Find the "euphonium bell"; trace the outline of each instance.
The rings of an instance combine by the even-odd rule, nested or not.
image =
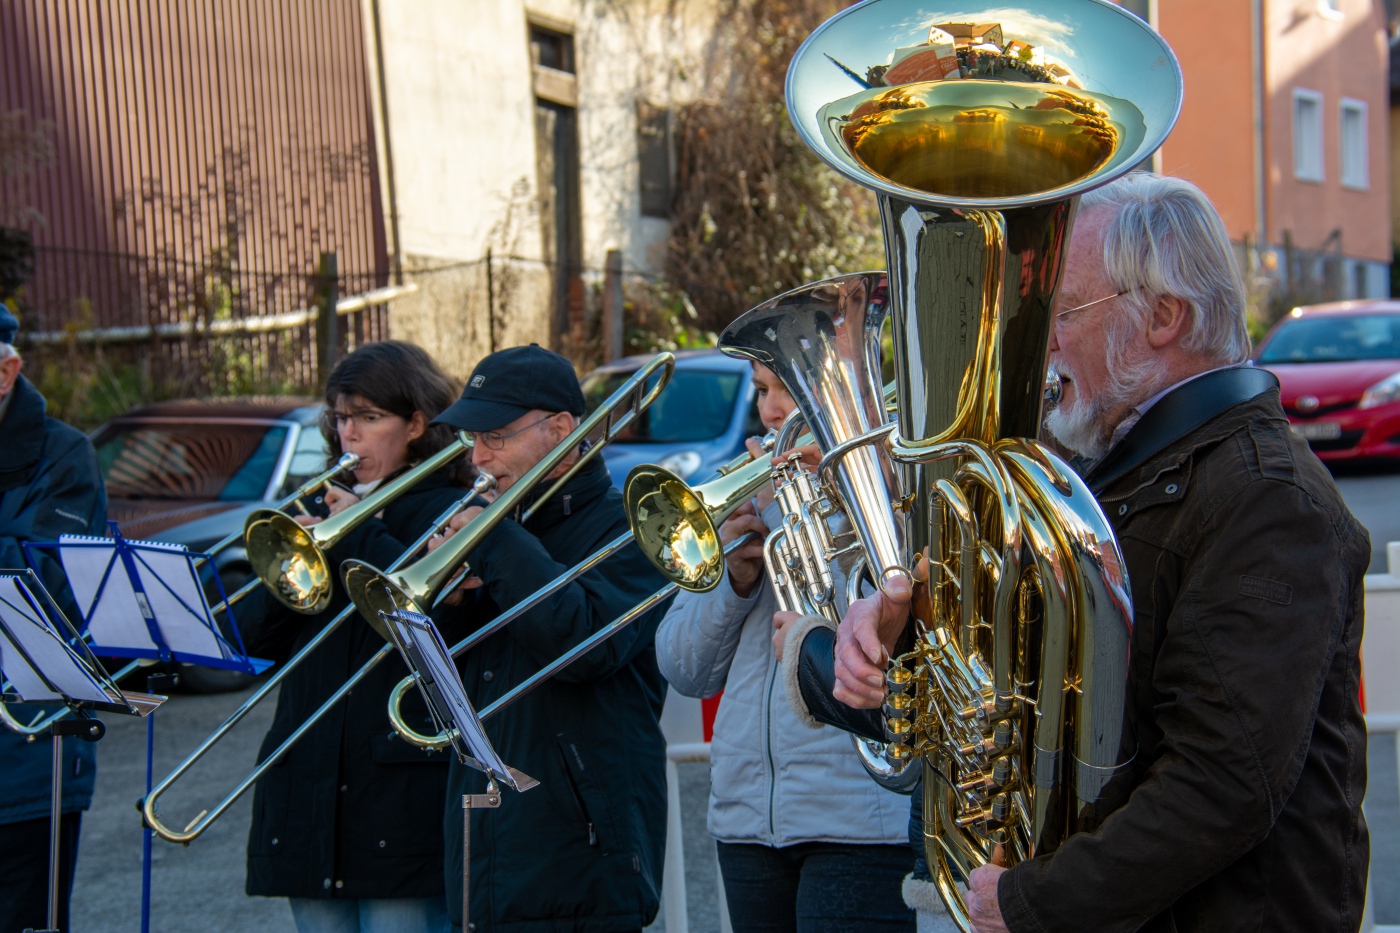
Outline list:
[[[822,479],[852,517],[876,580],[902,567],[913,574],[916,647],[890,667],[886,722],[890,757],[923,759],[926,851],[935,882],[956,923],[969,927],[958,883],[999,851],[1007,865],[1051,851],[1070,833],[1095,826],[1108,805],[1104,792],[1135,751],[1123,708],[1132,608],[1122,560],[1109,525],[1088,490],[1062,461],[1034,441],[1042,420],[1048,340],[1063,260],[1079,195],[1138,167],[1161,145],[1181,110],[1182,79],[1173,52],[1146,24],[1108,0],[1017,0],[978,11],[933,0],[872,0],[845,10],[820,26],[795,54],[787,77],[787,110],[803,138],[831,168],[878,193],[889,269],[888,296],[877,310],[864,276],[846,276],[781,295],[733,323],[721,346],[772,365],[799,403],[825,455]],[[869,323],[884,312],[891,318],[897,391],[897,424],[882,432],[868,373],[877,369]]]

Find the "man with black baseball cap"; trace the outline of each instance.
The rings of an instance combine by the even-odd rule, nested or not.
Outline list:
[[[519,797],[510,793],[499,808],[471,810],[471,918],[476,930],[640,929],[652,922],[658,910],[665,837],[665,744],[658,726],[666,688],[653,651],[654,634],[667,606],[665,602],[486,723],[487,732],[505,761],[542,783]],[[525,599],[630,527],[602,457],[596,457],[525,521],[504,520],[470,555],[471,576],[455,609],[473,629]],[[586,405],[573,367],[564,357],[533,344],[492,353],[475,368],[460,399],[435,419],[472,434],[474,464],[497,478],[499,492],[511,487],[576,427]],[[630,609],[666,583],[633,544],[468,651],[459,662],[464,684],[479,710]],[[484,775],[453,762],[449,779],[444,821],[448,906],[455,923],[462,922],[462,795],[485,792]],[[481,510],[472,509],[453,524],[457,530]],[[559,475],[578,459],[575,450],[554,473]]]

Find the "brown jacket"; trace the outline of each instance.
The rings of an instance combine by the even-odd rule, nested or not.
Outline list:
[[[1124,801],[1095,832],[1072,836],[1054,853],[1020,864],[1003,876],[998,889],[1001,910],[1012,933],[1063,931],[1300,931],[1355,931],[1360,925],[1369,854],[1368,832],[1360,809],[1365,788],[1366,732],[1359,704],[1359,652],[1363,623],[1363,576],[1370,557],[1369,536],[1347,510],[1330,475],[1304,443],[1291,435],[1275,389],[1224,411],[1097,492],[1125,554],[1133,590],[1135,621],[1131,658],[1129,713],[1139,744],[1134,766],[1118,791]]]

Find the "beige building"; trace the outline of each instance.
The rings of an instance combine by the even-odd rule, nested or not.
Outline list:
[[[375,123],[391,265],[420,291],[394,304],[393,334],[422,344],[459,377],[489,350],[531,341],[560,346],[594,331],[609,251],[618,251],[624,272],[659,272],[667,225],[673,162],[668,121],[672,106],[697,92],[689,77],[704,50],[691,37],[712,35],[705,2],[602,3],[588,0],[499,0],[465,3],[455,0],[364,0],[372,79],[377,85]]]
[[[1124,5],[1149,18],[1177,52],[1185,75],[1185,100],[1181,120],[1161,151],[1159,168],[1199,184],[1219,207],[1233,239],[1260,248],[1260,270],[1299,293],[1338,298],[1387,296],[1391,255],[1388,63],[1386,11],[1383,0],[1125,0]]]

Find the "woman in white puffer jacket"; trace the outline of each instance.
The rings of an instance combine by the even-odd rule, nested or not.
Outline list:
[[[772,643],[775,594],[762,565],[762,538],[782,520],[769,488],[758,500],[743,507],[720,528],[725,543],[752,531],[759,537],[728,556],[726,577],[708,594],[681,593],[660,625],[655,642],[660,669],[673,688],[687,696],[707,698],[723,691],[711,746],[712,782],[707,828],[716,839],[731,921],[735,933],[844,933],[858,931],[914,931],[916,920],[901,898],[901,882],[914,863],[908,835],[909,798],[880,788],[865,773],[845,732],[821,724],[789,704]],[[762,422],[771,429],[779,426],[796,405],[771,370],[755,363],[753,376]],[[815,448],[805,448],[804,462],[813,467],[819,459]]]

